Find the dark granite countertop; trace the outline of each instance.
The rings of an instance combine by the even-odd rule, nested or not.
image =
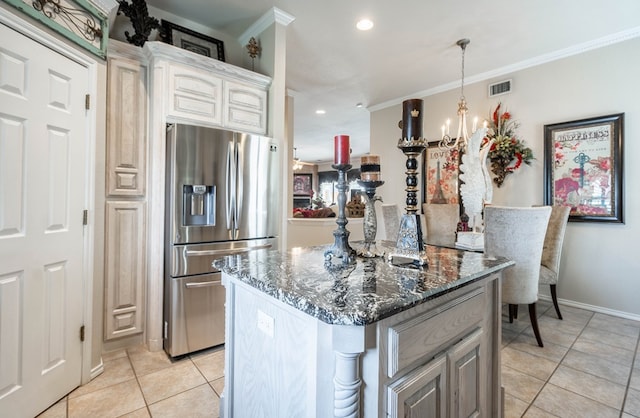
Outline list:
[[[505,259],[488,257],[481,253],[427,245],[426,250],[429,266],[422,268],[394,266],[381,257],[369,258],[358,257],[355,264],[339,267],[325,264],[324,252],[329,246],[294,248],[286,251],[260,250],[241,255],[228,256],[214,262],[215,267],[270,296],[329,324],[350,325],[365,325],[370,324],[452,291],[502,269],[511,266],[513,262]],[[383,248],[393,243],[378,242],[378,248]],[[357,247],[359,243],[352,243],[353,248]]]

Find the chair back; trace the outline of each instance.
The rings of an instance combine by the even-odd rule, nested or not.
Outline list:
[[[536,302],[538,298],[538,285],[540,270],[540,264],[546,231],[552,207],[518,207],[486,206],[485,211],[485,255],[505,257],[515,262],[514,266],[505,270],[502,285],[502,302],[510,304],[531,304]]]
[[[457,226],[460,218],[459,208],[459,204],[433,204],[423,203],[423,212],[425,217],[426,229],[426,234],[427,240],[441,240],[444,242],[455,242]]]
[[[381,204],[382,216],[385,234],[385,239],[395,242],[397,241],[397,237],[400,226],[400,216],[398,206],[397,204]]]
[[[570,212],[570,206],[551,206],[551,213],[545,237],[541,261],[541,265],[555,273],[557,279],[559,272],[562,248],[568,220]]]

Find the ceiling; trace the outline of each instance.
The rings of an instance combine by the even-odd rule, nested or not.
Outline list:
[[[275,7],[293,16],[295,20],[287,27],[287,62],[286,85],[294,100],[294,145],[301,160],[310,162],[331,161],[333,154],[332,137],[338,134],[350,135],[354,157],[369,151],[369,111],[413,97],[422,97],[430,92],[459,87],[461,52],[455,41],[468,37],[471,41],[465,52],[465,81],[471,81],[512,71],[514,66],[523,67],[588,48],[595,43],[599,44],[640,36],[640,0],[540,0],[536,1],[484,0],[315,0],[146,0],[149,5],[237,37],[271,8]],[[375,23],[371,30],[364,32],[355,29],[356,21],[365,16]],[[315,109],[325,109],[326,115],[315,115]]]

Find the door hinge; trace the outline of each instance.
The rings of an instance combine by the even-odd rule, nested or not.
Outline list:
[[[85,341],[85,327],[83,324],[80,328],[80,341],[83,342]]]
[[[83,224],[85,227],[88,223],[88,210],[83,210]]]
[[[88,110],[90,109],[90,97],[92,97],[88,94],[86,94],[85,97],[85,109]]]

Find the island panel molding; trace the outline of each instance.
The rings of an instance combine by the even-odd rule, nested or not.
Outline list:
[[[324,252],[329,246],[305,247],[281,252],[262,250],[213,262],[223,273],[223,284],[226,289],[226,316],[225,385],[221,416],[250,416],[253,411],[275,416],[284,411],[290,416],[402,417],[411,412],[433,407],[430,402],[436,399],[440,416],[502,416],[500,364],[501,328],[500,282],[503,269],[514,264],[508,260],[487,258],[484,254],[429,246],[425,249],[431,261],[429,269],[409,269],[393,266],[382,258],[366,258],[367,272],[362,259],[357,259],[347,275],[324,268]],[[394,345],[389,336],[398,330],[406,330],[404,343]],[[395,243],[383,240],[381,247],[391,248]],[[418,334],[409,338],[409,330]]]

